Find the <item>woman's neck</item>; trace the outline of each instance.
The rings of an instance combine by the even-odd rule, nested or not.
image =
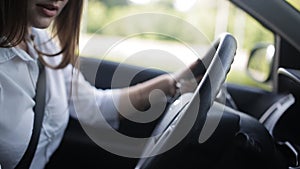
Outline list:
[[[32,31],[31,32],[31,27],[28,27],[26,36],[24,38],[21,42],[21,43],[17,45],[17,47],[23,50],[28,53],[28,48],[27,43],[29,39],[30,42],[31,38],[30,40],[31,33]]]
[[[24,39],[20,44],[17,45],[17,47],[23,50],[28,53],[28,49],[27,44]]]

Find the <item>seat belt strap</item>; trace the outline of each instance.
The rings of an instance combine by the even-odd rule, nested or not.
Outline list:
[[[17,165],[15,169],[26,169],[30,168],[30,166],[37,148],[38,143],[43,121],[45,106],[45,101],[46,81],[45,72],[43,64],[38,61],[39,70],[39,74],[37,82],[36,90],[36,94],[35,98],[36,104],[33,109],[34,111],[34,121],[32,133],[30,141],[28,146],[23,156]]]

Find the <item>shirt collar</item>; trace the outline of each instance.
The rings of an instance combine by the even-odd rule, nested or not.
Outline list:
[[[11,59],[17,55],[14,53],[12,48],[0,48],[0,63],[6,62],[7,61]]]
[[[5,48],[0,48],[0,63],[3,63],[12,59],[15,57],[18,57],[24,61],[33,61],[37,59],[38,57],[37,53],[36,53],[32,44],[30,43],[28,43],[28,49],[31,55],[31,56],[23,50],[19,48],[15,47]]]

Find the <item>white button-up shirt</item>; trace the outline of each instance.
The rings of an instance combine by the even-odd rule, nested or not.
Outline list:
[[[0,48],[0,164],[3,169],[8,169],[13,168],[17,165],[24,153],[29,143],[32,132],[34,117],[33,108],[35,104],[34,98],[36,90],[36,84],[39,72],[37,62],[38,54],[29,43],[29,54],[17,47],[7,48]],[[72,73],[73,67],[70,65],[63,69],[57,70],[45,67],[46,77],[46,97],[45,114],[38,146],[30,169],[39,169],[43,168],[60,143],[69,118],[69,113],[76,116],[73,107],[69,107],[71,84],[75,80],[79,90],[76,90],[77,100],[80,104],[84,105],[85,115],[84,119],[87,124],[91,121],[95,123],[93,116],[99,111],[94,111],[96,105],[106,118],[117,120],[117,113],[114,102],[118,96],[118,92],[111,92],[114,90],[105,90],[96,89],[87,82],[81,74],[72,78]],[[35,44],[41,51],[51,54],[58,52],[59,49],[49,37],[46,31],[33,28],[32,32],[35,37]],[[61,60],[61,56],[57,56],[50,58],[45,56],[45,60],[52,65],[58,64]]]

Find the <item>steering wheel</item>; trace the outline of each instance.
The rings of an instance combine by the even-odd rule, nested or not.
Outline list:
[[[225,80],[226,76],[229,71],[235,55],[237,46],[235,38],[230,33],[223,33],[214,42],[212,46],[205,55],[202,60],[201,66],[205,68],[203,73],[203,77],[199,83],[194,93],[187,93],[182,95],[170,105],[161,120],[157,125],[153,132],[154,139],[149,141],[146,145],[142,158],[139,160],[135,169],[160,168],[155,164],[170,150],[174,147],[180,145],[180,149],[183,149],[188,144],[187,140],[192,140],[199,144],[199,128],[201,130],[205,122],[207,113],[212,105],[216,96]]]

